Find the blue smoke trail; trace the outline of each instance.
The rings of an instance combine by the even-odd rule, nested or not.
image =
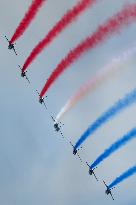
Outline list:
[[[116,103],[105,112],[92,124],[90,126],[83,134],[76,143],[74,147],[76,150],[89,136],[90,135],[91,135],[99,128],[105,123],[117,114],[132,104],[136,102],[136,89],[135,89],[129,93],[130,94],[125,95],[125,97],[116,102]]]
[[[136,170],[136,165],[133,167],[132,167],[125,172],[114,180],[108,187],[110,190],[112,188],[126,179],[132,175],[135,174]]]
[[[121,138],[113,144],[100,155],[93,163],[90,167],[92,169],[95,167],[106,158],[108,157],[114,152],[118,149],[125,145],[125,144],[131,140],[136,137],[136,128],[134,128],[126,134]]]

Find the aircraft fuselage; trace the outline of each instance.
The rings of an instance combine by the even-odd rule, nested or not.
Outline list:
[[[8,49],[10,49],[10,50],[14,48],[14,45],[13,44],[9,44]]]

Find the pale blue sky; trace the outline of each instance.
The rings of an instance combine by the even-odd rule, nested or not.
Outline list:
[[[16,48],[19,54],[17,57],[12,52],[7,49],[7,43],[3,36],[6,35],[10,38],[32,0],[11,0],[0,0],[0,50],[1,64],[0,87],[0,126],[1,130],[0,141],[0,204],[5,205],[35,205],[40,204],[63,205],[91,205],[109,205],[113,204],[112,200],[108,197],[104,195],[104,187],[100,180],[106,180],[108,184],[117,176],[129,167],[136,163],[135,159],[136,151],[136,140],[130,143],[111,157],[98,167],[96,173],[101,182],[97,183],[94,178],[89,176],[87,167],[81,165],[78,159],[72,155],[72,148],[62,140],[60,136],[54,131],[52,122],[44,107],[39,104],[35,89],[40,90],[53,69],[60,60],[72,48],[83,39],[95,30],[99,24],[103,22],[109,17],[121,9],[126,2],[135,2],[135,0],[98,0],[98,3],[81,15],[80,18],[65,30],[33,63],[29,68],[28,75],[31,81],[30,87],[26,81],[21,78],[17,65],[22,65],[25,59],[35,45],[49,30],[54,24],[64,13],[69,8],[77,2],[76,0],[48,0],[46,4],[41,9],[37,17],[25,33],[17,42]],[[47,104],[49,112],[55,116],[70,96],[91,76],[114,57],[119,55],[126,49],[136,44],[135,36],[136,30],[136,24],[134,23],[106,41],[95,49],[86,53],[75,63],[56,81],[47,94],[48,95]],[[97,90],[89,95],[65,116],[63,120],[64,124],[63,131],[68,138],[75,142],[77,139],[88,126],[94,120],[108,107],[119,98],[136,86],[135,80],[136,72],[135,64],[136,62],[135,58],[131,58],[121,71],[113,78],[105,83]],[[101,128],[93,137],[86,141],[81,152],[83,159],[89,162],[94,161],[97,156],[108,146],[127,131],[136,125],[136,105],[134,105],[118,116]],[[134,205],[136,200],[135,190],[136,184],[136,177],[134,176],[119,185],[114,191],[115,200],[116,205]]]

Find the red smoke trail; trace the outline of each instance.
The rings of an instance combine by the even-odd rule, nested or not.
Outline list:
[[[25,71],[27,68],[32,62],[36,57],[51,41],[64,29],[79,15],[89,6],[93,4],[97,0],[82,0],[76,4],[72,9],[67,11],[67,12],[55,25],[48,33],[43,40],[40,41],[32,51],[26,60],[23,66],[22,71]]]
[[[103,25],[99,26],[97,30],[83,41],[75,48],[69,52],[67,56],[63,59],[61,61],[54,70],[48,79],[40,94],[41,98],[45,94],[54,81],[58,78],[63,71],[67,69],[70,64],[71,64],[80,57],[82,53],[83,53],[89,49],[93,48],[98,44],[100,43],[112,34],[116,32],[121,28],[126,25],[127,25],[136,19],[136,3],[134,3],[126,6],[119,12],[104,23]]]
[[[17,28],[10,41],[10,43],[14,43],[24,32],[31,22],[36,15],[39,9],[45,1],[46,0],[33,0],[29,8],[24,17]]]

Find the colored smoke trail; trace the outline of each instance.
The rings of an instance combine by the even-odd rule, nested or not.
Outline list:
[[[102,162],[103,160],[107,158],[112,154],[123,146],[127,144],[125,143],[129,143],[128,142],[136,137],[136,128],[134,128],[126,134],[121,138],[114,143],[107,149],[94,161],[90,167],[92,169]]]
[[[83,41],[77,45],[77,47],[70,51],[67,56],[63,59],[61,61],[53,71],[52,73],[45,84],[40,94],[40,95],[42,98],[49,88],[54,82],[66,69],[86,51],[89,49],[96,47],[96,45],[97,45],[103,41],[112,34],[116,32],[124,26],[127,25],[132,22],[136,19],[136,3],[134,3],[126,6],[119,12],[108,20],[105,23],[98,27],[98,29],[92,34]]]
[[[108,187],[110,190],[112,188],[126,179],[131,176],[135,174],[136,172],[136,165],[133,167],[132,167],[125,172],[114,180]]]
[[[90,125],[88,129],[84,132],[76,143],[75,145],[75,149],[76,149],[90,136],[94,133],[103,125],[118,114],[125,109],[134,103],[136,103],[136,89],[135,89],[129,93],[123,97],[123,98],[119,100],[105,112],[98,118],[97,119],[95,122]]]
[[[14,43],[21,35],[23,35],[24,32],[27,28],[36,15],[39,9],[43,4],[46,1],[44,0],[32,0],[32,2],[26,13],[24,17],[17,28],[10,41],[10,43]]]
[[[135,54],[136,54],[136,47],[134,47],[124,52],[123,53],[122,55],[116,58],[115,58],[107,65],[99,71],[98,72],[95,76],[92,77],[84,84],[80,88],[67,102],[62,108],[58,114],[55,120],[56,121],[58,122],[64,115],[65,114],[74,106],[84,97],[88,94],[93,91],[104,82],[110,78],[114,76],[112,75],[117,73],[121,68],[125,68],[120,65],[122,65]]]
[[[27,68],[33,61],[37,56],[48,44],[52,42],[54,38],[55,38],[71,23],[86,9],[91,5],[97,1],[95,0],[82,0],[76,4],[73,8],[67,11],[64,15],[53,27],[48,33],[43,40],[40,41],[32,51],[26,60],[23,66],[23,69],[21,70],[25,71]]]

